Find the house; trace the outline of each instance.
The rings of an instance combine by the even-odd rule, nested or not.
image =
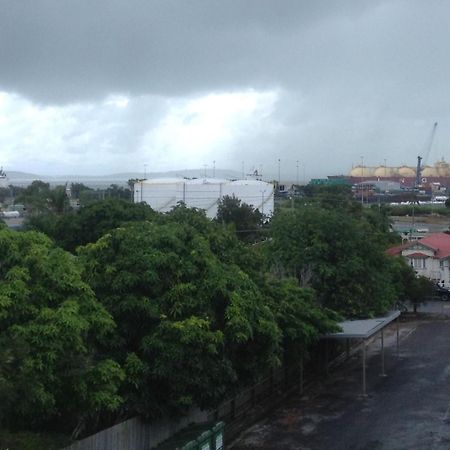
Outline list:
[[[418,275],[424,276],[447,288],[450,288],[450,234],[442,233],[433,233],[419,240],[409,242],[400,246],[394,247],[387,250],[388,254],[394,256],[403,256],[414,269]]]

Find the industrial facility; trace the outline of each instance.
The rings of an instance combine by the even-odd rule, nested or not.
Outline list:
[[[236,180],[232,181],[224,179],[212,178],[186,179],[182,178],[158,178],[142,180],[134,184],[134,203],[145,202],[157,212],[168,212],[181,201],[189,207],[193,207],[205,210],[207,216],[212,218],[216,217],[219,200],[226,196],[234,196],[267,216],[272,216],[274,208],[274,188],[272,184],[258,180]]]
[[[390,167],[382,165],[375,167],[371,167],[360,165],[352,168],[348,176],[353,182],[376,181],[388,180],[398,182],[407,187],[415,187],[417,183],[425,188],[429,185],[435,183],[439,183],[443,186],[450,187],[450,164],[443,159],[432,165],[414,167],[410,166]]]

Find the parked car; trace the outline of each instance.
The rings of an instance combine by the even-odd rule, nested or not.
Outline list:
[[[446,301],[450,300],[450,290],[437,284],[434,287],[434,296],[440,297],[441,300]]]

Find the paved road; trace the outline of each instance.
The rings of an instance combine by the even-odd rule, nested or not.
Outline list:
[[[394,347],[387,352],[386,361],[388,377],[379,377],[379,357],[374,351],[368,363],[368,398],[358,397],[361,384],[361,369],[357,360],[332,375],[327,383],[307,397],[294,397],[265,420],[257,424],[249,430],[232,446],[233,450],[267,449],[288,450],[351,450],[450,449],[450,321],[430,321],[410,325],[400,346],[400,358],[395,357]],[[377,341],[372,348],[377,348]]]

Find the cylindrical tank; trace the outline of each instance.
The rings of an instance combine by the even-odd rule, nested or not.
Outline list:
[[[435,166],[438,174],[440,176],[445,177],[450,175],[450,167],[448,163],[443,160],[437,162]]]
[[[425,166],[422,171],[421,173],[422,177],[439,177],[438,172],[436,168],[431,166]]]
[[[374,174],[375,168],[371,167],[358,165],[353,168],[350,172],[350,176],[353,177],[360,177],[358,178],[365,177],[369,177],[374,176]]]
[[[406,166],[400,166],[398,170],[399,175],[403,177],[415,177],[416,175],[416,171],[414,168]]]
[[[374,176],[382,178],[395,176],[395,172],[394,172],[393,168],[382,165],[376,168],[374,172]]]
[[[251,206],[269,216],[273,214],[274,206],[274,193],[272,184],[256,180],[243,180],[231,181],[223,179],[208,178],[193,179],[193,180],[178,178],[160,178],[140,181],[134,185],[134,202],[146,202],[157,212],[168,212],[180,202],[184,202],[188,207],[193,207],[205,210],[207,216],[211,218],[216,217],[218,203],[223,196],[234,196]]]

